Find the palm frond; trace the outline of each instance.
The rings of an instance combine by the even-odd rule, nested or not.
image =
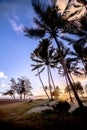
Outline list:
[[[69,62],[74,62],[78,59],[76,58],[67,58],[66,61]]]
[[[62,16],[68,19],[68,15],[73,4],[73,0],[69,0],[63,12]]]
[[[69,44],[75,43],[77,41],[73,39],[65,36],[62,36],[62,40],[63,39],[69,42]]]
[[[40,75],[44,70],[46,68],[44,67],[36,74],[36,76]]]
[[[77,55],[73,50],[72,52],[71,50],[70,55],[78,57],[77,56]]]
[[[31,59],[34,61],[38,63],[42,63],[44,61],[39,60],[34,58],[35,59]]]
[[[33,71],[43,66],[42,64],[36,66],[31,70]]]
[[[37,2],[32,2],[32,5],[36,14],[37,14],[39,18],[42,18],[44,14],[46,8],[46,4],[41,1],[42,0],[37,0]]]
[[[78,4],[73,3],[73,5],[76,9],[77,8],[81,7],[81,5],[76,5]]]
[[[82,76],[84,74],[79,71],[75,70],[74,73],[74,75],[78,76]]]
[[[69,19],[74,16],[78,14],[78,10],[74,11],[76,12],[71,13],[68,17],[68,19]]]
[[[85,5],[87,5],[87,0],[77,0],[78,3]]]
[[[34,22],[37,26],[38,28],[45,29],[46,28],[44,24],[43,24],[36,18],[34,18]]]
[[[44,29],[34,28],[36,29],[30,28],[30,29],[26,27],[24,28],[25,36],[27,36],[33,38],[40,38],[44,37],[45,33],[45,30]]]

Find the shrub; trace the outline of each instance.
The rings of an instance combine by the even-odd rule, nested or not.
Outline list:
[[[79,107],[75,109],[72,113],[74,115],[81,115],[86,117],[87,119],[87,106],[82,106],[84,107]]]
[[[70,104],[66,101],[59,101],[54,108],[54,109],[62,111],[68,111],[70,108]]]

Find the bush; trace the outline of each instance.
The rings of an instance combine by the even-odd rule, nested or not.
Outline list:
[[[70,104],[66,101],[59,101],[57,105],[56,103],[56,107],[55,105],[54,109],[62,111],[68,111],[70,108]]]
[[[82,106],[84,107],[79,107],[75,109],[72,113],[74,115],[81,115],[86,117],[87,119],[87,106]]]

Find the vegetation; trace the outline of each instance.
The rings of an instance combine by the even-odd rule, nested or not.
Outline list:
[[[11,81],[10,88],[12,89],[8,90],[6,91],[8,92],[3,92],[3,95],[10,95],[14,100],[15,98],[15,94],[18,94],[20,97],[20,99],[26,99],[27,97],[32,95],[31,88],[32,90],[31,84],[29,80],[29,79],[26,78],[28,77],[20,77],[22,78],[18,78],[18,82],[16,83],[15,79],[13,78],[9,81]],[[24,97],[22,97],[23,94]]]
[[[84,92],[83,87],[79,81],[74,83],[74,87],[78,94],[81,94],[83,98],[83,94]],[[71,86],[66,86],[65,89],[65,93],[69,93],[70,92],[71,94],[72,90],[70,87]]]
[[[55,111],[47,110],[40,113],[28,113],[30,109],[31,109],[37,106],[42,106],[40,105],[44,104],[44,100],[38,100],[36,101],[31,102],[25,101],[27,102],[21,102],[9,105],[0,106],[0,129],[12,129],[27,130],[25,129],[34,130],[53,130],[53,129],[57,130],[58,129],[63,130],[71,129],[71,130],[75,129],[79,129],[79,128],[83,129],[87,128],[86,121],[87,121],[87,117],[85,118],[84,119],[83,115],[75,115],[75,113],[73,114],[66,111],[67,110],[69,109],[69,106],[66,101],[63,105],[63,102],[58,103],[60,104],[58,108],[57,106],[57,110],[56,108]],[[64,111],[63,109],[64,107]]]
[[[43,2],[42,0],[37,0],[37,2],[33,1],[32,5],[36,14],[37,14],[37,18],[34,18],[34,23],[36,24],[36,28],[31,28],[25,27],[24,30],[25,35],[29,37],[30,38],[38,38],[40,39],[39,44],[34,50],[31,54],[31,58],[34,63],[36,64],[32,64],[32,71],[37,70],[37,74],[35,75],[39,76],[40,81],[45,92],[49,100],[43,100],[29,101],[21,102],[9,105],[1,106],[0,107],[0,128],[16,129],[21,129],[21,130],[25,129],[38,130],[54,130],[52,129],[58,130],[58,129],[62,130],[66,130],[71,129],[69,130],[78,129],[87,129],[87,107],[85,106],[84,105],[84,100],[81,100],[79,96],[79,91],[82,95],[83,89],[83,88],[80,82],[75,82],[73,77],[74,75],[79,76],[85,75],[86,77],[87,71],[87,16],[87,1],[85,0],[68,0],[67,4],[63,11],[61,11],[61,9],[60,5],[56,6],[56,0],[50,0],[51,4]],[[43,111],[40,113],[28,113],[30,109],[31,109],[37,106],[45,106],[43,105],[49,106],[50,101],[52,101],[54,96],[58,98],[59,91],[58,87],[55,86],[55,82],[52,73],[52,69],[56,70],[60,76],[64,76],[67,84],[66,91],[68,91],[71,99],[72,101],[71,91],[72,91],[79,106],[79,107],[75,109],[76,110],[70,113],[69,110],[72,106],[66,101],[60,101],[55,106],[54,105],[52,110],[47,110]],[[24,96],[24,100],[28,94],[31,94],[31,84],[29,80],[25,77],[20,77],[22,78],[18,78],[17,84],[14,78],[11,79],[11,89],[9,90],[5,93],[3,94],[10,94],[15,100],[15,93],[18,93],[20,97],[21,100]],[[46,84],[45,86],[42,80],[41,75],[41,74],[45,69],[47,70],[48,80],[48,86],[50,93],[51,94],[48,94]],[[77,36],[79,38],[75,39],[74,40],[71,36],[70,38],[71,35]],[[75,10],[76,11],[72,11],[72,6]],[[81,14],[84,9],[84,13],[82,16]],[[84,88],[87,89],[87,86]],[[86,103],[87,101],[87,100],[85,100]]]
[[[86,73],[86,56],[87,58],[86,51],[87,47],[85,47],[86,41],[87,41],[86,38],[87,33],[85,32],[87,31],[83,23],[86,25],[87,21],[85,21],[86,17],[86,15],[80,18],[78,18],[74,17],[81,13],[82,10],[81,5],[78,5],[79,3],[83,5],[86,12],[86,6],[87,2],[79,1],[77,1],[77,5],[73,0],[69,0],[67,3],[65,8],[63,12],[62,13],[59,5],[57,6],[55,5],[56,1],[51,1],[52,3],[51,5],[47,4],[40,0],[37,1],[39,2],[32,2],[32,4],[36,14],[37,14],[37,18],[34,18],[34,23],[36,24],[36,28],[31,28],[25,27],[24,31],[26,36],[30,37],[31,38],[38,38],[42,39],[42,42],[40,43],[45,44],[42,46],[45,46],[42,50],[42,47],[41,47],[39,51],[43,59],[44,57],[49,59],[47,61],[51,58],[43,52],[45,52],[46,43],[47,43],[46,40],[47,38],[53,46],[52,50],[54,51],[54,57],[50,56],[53,58],[52,61],[53,62],[55,66],[54,67],[58,66],[58,70],[63,70],[64,75],[68,83],[72,89],[72,90],[77,101],[79,106],[83,107],[83,104],[78,95],[74,87],[72,75],[74,73],[70,73],[73,71],[78,77],[78,75],[82,75],[81,70],[80,64],[84,64],[83,65]],[[66,33],[71,34],[78,35],[79,38],[76,40],[71,39],[73,38],[66,37]],[[48,69],[48,74],[49,78],[48,79],[49,81],[50,95],[52,92],[50,85],[50,80],[49,71]],[[76,50],[80,47],[84,47],[81,53]],[[64,41],[60,41],[64,39],[70,43],[67,45]],[[76,9],[73,13],[72,11],[72,6]],[[37,61],[35,62],[39,63],[42,61]],[[38,65],[38,67],[42,67],[42,65]],[[70,49],[68,46],[71,45]],[[37,69],[37,67],[33,68],[36,69]],[[55,43],[56,43],[56,47],[55,47]],[[42,70],[39,72],[42,72],[43,68]],[[51,98],[52,100],[52,96],[51,94]],[[54,49],[56,48],[57,46],[57,49]],[[50,66],[53,67],[53,66],[54,65]],[[63,37],[62,35],[63,32]],[[47,63],[49,62],[44,62]],[[65,37],[64,35],[65,33]]]

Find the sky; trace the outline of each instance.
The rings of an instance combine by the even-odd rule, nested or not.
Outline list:
[[[9,89],[9,85],[11,78],[14,78],[16,81],[18,77],[25,76],[30,79],[30,81],[33,88],[32,90],[33,94],[38,94],[42,92],[41,85],[41,84],[37,76],[35,76],[35,72],[32,72],[31,69],[31,64],[33,63],[30,58],[30,55],[35,48],[36,48],[38,44],[38,40],[27,38],[29,37],[26,37],[23,31],[23,29],[25,26],[29,27],[33,27],[34,25],[33,21],[33,17],[35,17],[35,14],[31,4],[31,0],[0,0],[0,92],[3,92]],[[56,85],[60,85],[62,82],[62,87],[63,85],[62,79],[60,76],[59,78],[57,74],[54,76],[55,82],[56,80]],[[46,73],[43,73],[42,78],[45,83],[46,86],[47,84],[47,78],[45,74]]]
[[[41,86],[41,84],[37,76],[35,76],[36,72],[32,72],[31,69],[32,69],[31,66],[32,62],[30,58],[30,53],[36,48],[38,44],[38,40],[31,39],[25,36],[23,29],[25,26],[30,27],[34,26],[33,19],[34,16],[35,18],[35,14],[31,4],[31,0],[0,0],[0,92],[3,92],[9,89],[10,88],[9,85],[11,78],[14,78],[16,81],[19,77],[23,76],[27,76],[29,79],[33,88],[32,90],[33,94],[37,94],[41,92],[39,91],[42,91]],[[42,76],[42,78],[45,82],[46,81],[45,85],[46,84],[47,85],[47,78],[44,73]],[[57,81],[56,82],[57,84]]]

